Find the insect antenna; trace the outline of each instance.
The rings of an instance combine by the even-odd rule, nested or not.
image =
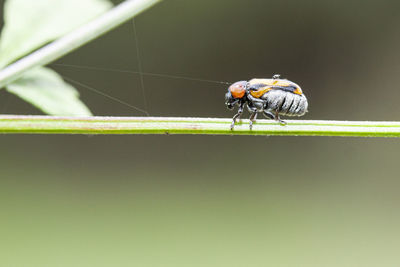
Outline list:
[[[195,78],[184,76],[165,74],[146,72],[142,72],[130,70],[122,69],[109,68],[99,67],[80,65],[69,64],[59,63],[53,63],[52,66],[56,66],[74,68],[80,69],[95,70],[113,72],[125,73],[134,74],[141,74],[144,76],[150,76],[166,78],[179,79],[193,81],[212,83],[219,84],[225,84],[229,85],[233,83],[234,82],[211,80],[207,79]]]

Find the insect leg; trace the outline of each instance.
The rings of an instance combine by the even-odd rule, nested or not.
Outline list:
[[[253,123],[254,123],[257,117],[258,111],[256,104],[258,104],[253,101],[249,101],[247,104],[248,111],[250,112],[250,116],[249,121],[250,119],[249,127],[251,131],[252,129]]]
[[[279,115],[279,111],[277,111],[279,110],[275,111],[275,115],[274,119],[280,123],[281,125],[285,125],[288,124],[284,121],[280,119]]]
[[[274,112],[276,113],[273,113],[269,110],[264,110],[263,113],[265,117],[278,121],[281,125],[286,125],[287,123],[285,121],[281,120],[279,116],[279,112],[277,111]]]
[[[250,104],[249,108],[252,109],[263,109],[263,108],[265,105],[265,101],[261,99],[257,98],[254,97],[249,94],[248,93],[249,104]],[[251,110],[250,112],[252,112]]]
[[[252,129],[253,124],[256,120],[257,116],[258,113],[257,110],[253,110],[251,114],[249,120],[250,120],[249,127],[251,131]]]
[[[275,115],[270,111],[268,110],[264,110],[263,112],[264,116],[270,119],[274,119],[273,120],[275,119]]]
[[[237,114],[234,115],[233,120],[231,124],[231,130],[233,130],[235,123],[238,118],[240,118],[241,115],[243,111],[244,103],[245,102],[241,102],[239,105],[239,108]]]

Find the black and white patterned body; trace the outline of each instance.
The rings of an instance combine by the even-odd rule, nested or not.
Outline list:
[[[232,108],[232,103],[238,103],[239,107],[238,113],[234,116],[231,128],[233,129],[236,119],[239,118],[243,110],[243,106],[246,104],[251,114],[250,117],[250,129],[255,120],[258,112],[262,112],[267,117],[279,121],[282,125],[287,124],[280,119],[279,115],[292,116],[302,116],[307,112],[308,106],[308,102],[299,85],[285,79],[280,79],[278,74],[271,79],[253,79],[247,82],[243,81],[237,82],[230,86],[226,95],[226,104]]]

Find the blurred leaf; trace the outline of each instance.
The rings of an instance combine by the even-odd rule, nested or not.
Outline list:
[[[91,116],[91,113],[87,107],[79,100],[79,94],[76,89],[67,83],[54,71],[48,68],[41,67],[30,71],[25,74],[19,79],[6,87],[9,92],[14,94],[37,107],[45,113],[52,115],[67,116]]]
[[[113,6],[109,0],[6,0],[4,8],[4,25],[0,41],[0,68],[1,68],[21,57],[53,40],[58,38],[96,17]]]

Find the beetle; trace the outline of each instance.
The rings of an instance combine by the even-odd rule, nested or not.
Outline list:
[[[262,112],[265,117],[276,120],[282,125],[286,125],[286,122],[280,119],[280,115],[293,116],[302,116],[307,112],[308,106],[308,102],[299,85],[286,79],[281,79],[280,75],[276,74],[270,79],[260,79],[256,78],[248,81],[238,81],[229,86],[228,91],[225,95],[225,103],[228,109],[233,109],[236,104],[239,108],[237,113],[233,116],[233,120],[231,124],[231,130],[233,130],[236,120],[240,118],[240,117],[246,104],[250,114],[250,130],[251,130],[259,112]]]

